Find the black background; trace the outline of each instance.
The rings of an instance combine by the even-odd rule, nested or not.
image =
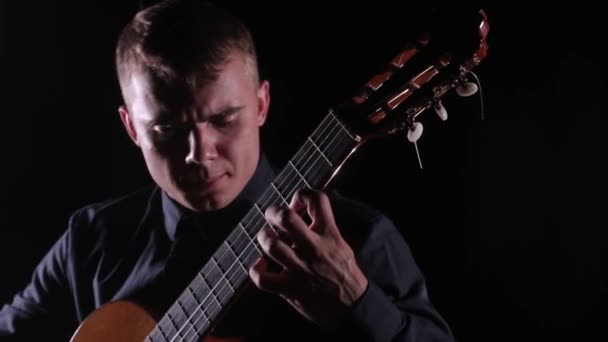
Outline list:
[[[280,164],[286,161],[329,108],[347,97],[385,63],[399,45],[418,25],[428,9],[449,8],[457,20],[462,10],[483,7],[490,18],[489,56],[476,71],[481,81],[486,120],[481,120],[479,96],[452,99],[445,103],[451,117],[443,124],[429,116],[419,147],[424,168],[420,170],[413,147],[403,136],[394,136],[363,147],[334,183],[345,192],[381,208],[399,224],[429,282],[431,296],[461,341],[516,341],[605,339],[607,284],[604,211],[607,113],[604,104],[607,82],[603,48],[604,19],[599,7],[581,3],[545,6],[511,2],[402,2],[380,0],[356,5],[332,1],[298,2],[278,4],[229,1],[229,5],[250,24],[259,44],[263,75],[270,79],[273,95],[269,122],[264,128],[264,143],[272,160]],[[28,281],[33,267],[65,228],[70,212],[83,205],[127,192],[150,181],[141,157],[123,130],[116,110],[121,101],[113,67],[113,52],[116,36],[137,5],[136,1],[93,2],[63,1],[0,1],[0,152],[2,156],[0,259],[0,302],[5,302]]]

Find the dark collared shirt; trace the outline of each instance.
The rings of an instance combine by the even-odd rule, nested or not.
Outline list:
[[[118,300],[131,300],[161,315],[186,286],[193,275],[269,185],[275,174],[264,156],[252,179],[238,198],[226,208],[209,214],[196,214],[181,207],[155,185],[123,197],[83,207],[72,215],[67,229],[45,256],[33,273],[30,283],[0,310],[0,341],[26,340],[67,341],[87,316],[104,304]],[[283,300],[254,288],[249,289],[217,329],[218,334],[229,331],[258,338],[262,341],[281,339],[293,341],[341,338],[371,341],[453,341],[450,329],[429,300],[424,279],[400,233],[387,217],[367,206],[331,192],[331,201],[335,217],[344,237],[356,253],[357,261],[369,280],[368,288],[339,328],[331,333],[326,332],[304,319]],[[185,248],[180,241],[187,242]]]

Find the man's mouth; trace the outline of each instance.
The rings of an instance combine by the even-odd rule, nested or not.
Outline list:
[[[212,185],[216,183],[224,177],[225,173],[223,173],[216,175],[207,177],[206,179],[202,181],[202,184],[206,186]]]

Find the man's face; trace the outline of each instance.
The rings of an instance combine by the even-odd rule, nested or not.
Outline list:
[[[129,112],[121,106],[120,114],[130,136],[141,149],[151,176],[171,197],[187,208],[199,211],[215,210],[224,207],[237,197],[255,171],[260,156],[259,128],[265,121],[270,99],[268,83],[255,84],[250,65],[242,56],[234,54],[223,67],[216,80],[209,82],[195,90],[185,84],[170,84],[153,80],[148,74],[134,72],[128,92]]]

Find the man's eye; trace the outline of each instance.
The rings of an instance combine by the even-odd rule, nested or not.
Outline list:
[[[171,135],[176,133],[179,129],[178,125],[172,124],[157,124],[152,126],[152,128],[155,133],[161,135]]]
[[[173,126],[172,125],[164,124],[158,124],[153,126],[153,129],[155,132],[163,134],[168,132],[172,130],[173,128]]]
[[[227,126],[234,122],[236,118],[236,113],[229,113],[231,114],[222,115],[217,117],[212,120],[212,123],[217,126]]]

